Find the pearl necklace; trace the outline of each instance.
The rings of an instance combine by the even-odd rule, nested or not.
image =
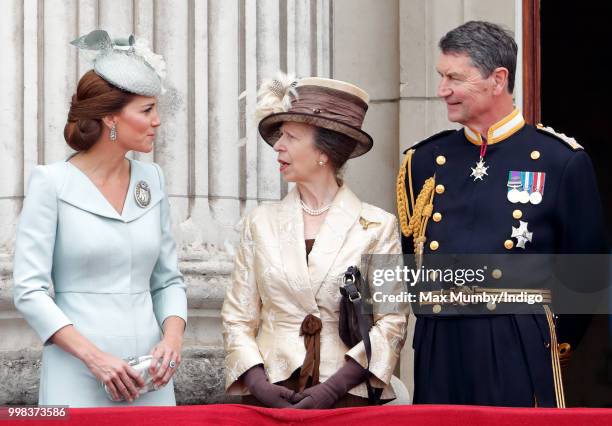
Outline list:
[[[314,209],[308,206],[300,199],[301,207],[303,211],[307,214],[311,216],[318,216],[326,212],[330,208],[331,204],[329,204],[326,206],[322,207],[318,209]]]

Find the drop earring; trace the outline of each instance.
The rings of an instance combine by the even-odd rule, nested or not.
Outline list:
[[[117,137],[116,125],[114,122],[110,130],[110,140],[114,142],[116,141]]]

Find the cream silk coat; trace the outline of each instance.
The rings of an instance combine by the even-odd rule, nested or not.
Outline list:
[[[62,327],[71,324],[101,350],[122,357],[147,355],[162,336],[161,327],[166,317],[177,316],[187,320],[187,302],[183,278],[177,267],[177,256],[170,225],[170,208],[164,189],[164,180],[159,166],[131,160],[130,183],[122,214],[117,213],[87,176],[68,161],[37,167],[32,172],[16,236],[14,266],[14,300],[17,308],[40,337],[43,343],[39,401],[40,405],[68,405],[72,407],[133,405],[176,405],[172,380],[162,389],[142,395],[132,403],[110,401],[98,381],[80,360],[48,341]],[[150,187],[151,202],[145,207],[138,206],[133,195],[139,181],[146,182]],[[48,293],[53,284],[54,298]]]
[[[232,282],[227,291],[222,311],[225,351],[226,391],[231,394],[248,394],[247,389],[238,378],[252,366],[263,363],[270,382],[278,382],[286,379],[303,364],[306,351],[300,329],[304,317],[311,313],[322,320],[321,343],[320,382],[324,381],[341,367],[349,356],[365,367],[367,363],[363,342],[350,349],[339,338],[338,327],[340,292],[343,274],[349,265],[360,265],[362,253],[401,253],[396,217],[381,209],[361,202],[345,184],[338,192],[317,237],[307,263],[304,239],[303,222],[298,192],[296,187],[279,203],[261,205],[245,217],[239,250],[236,256]],[[375,324],[371,330],[372,356],[370,367],[373,386],[385,388],[382,398],[394,398],[389,382],[405,340],[406,330],[406,313],[389,313],[375,316]],[[351,394],[367,397],[367,390],[364,383],[350,390]],[[365,228],[360,222],[360,218],[376,223]]]

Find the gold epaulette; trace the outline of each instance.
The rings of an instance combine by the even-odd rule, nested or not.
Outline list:
[[[584,149],[576,140],[576,139],[568,136],[563,133],[559,133],[555,131],[552,127],[546,127],[540,123],[536,125],[537,129],[543,132],[545,132],[553,136],[562,141],[571,147],[574,151]]]
[[[396,183],[396,194],[398,217],[402,233],[406,237],[410,237],[409,228],[409,221],[411,216],[411,212],[414,206],[414,200],[412,188],[412,183],[410,178],[410,199],[409,201],[405,181],[407,168],[411,168],[411,158],[414,153],[414,149],[410,149],[406,152],[398,173]]]
[[[399,221],[402,233],[406,237],[413,236],[415,254],[421,251],[426,240],[425,233],[428,221],[432,214],[433,210],[433,202],[435,182],[435,175],[425,180],[424,184],[417,197],[416,202],[414,198],[411,162],[414,152],[414,148],[407,151],[398,174],[396,182],[396,194],[398,214]],[[406,172],[408,175],[408,188],[406,188]],[[410,196],[408,199],[408,190]]]

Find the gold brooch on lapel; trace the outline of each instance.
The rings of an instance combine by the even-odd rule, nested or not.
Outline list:
[[[362,217],[360,217],[359,222],[361,226],[362,226],[364,230],[367,230],[370,226],[374,226],[381,225],[381,223],[379,222],[369,221]]]
[[[149,186],[145,181],[139,181],[136,185],[134,194],[136,203],[139,207],[144,208],[148,206],[151,200],[151,196]]]

